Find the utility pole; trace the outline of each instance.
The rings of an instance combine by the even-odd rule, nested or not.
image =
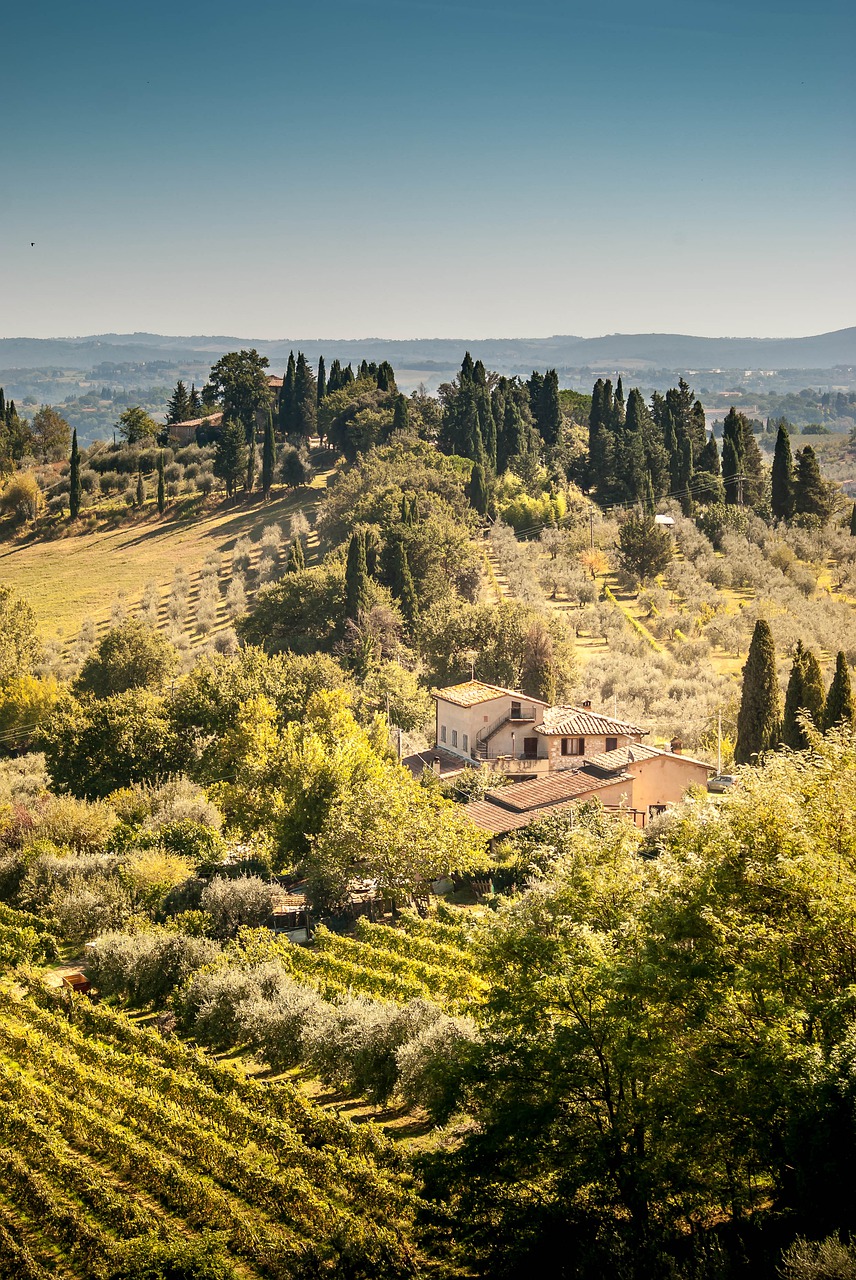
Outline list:
[[[590,509],[589,515],[590,527],[590,549],[593,549],[593,509]]]

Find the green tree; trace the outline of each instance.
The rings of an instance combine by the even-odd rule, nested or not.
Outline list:
[[[795,652],[786,692],[781,731],[781,741],[793,750],[804,750],[810,745],[806,730],[798,718],[802,714],[808,714],[813,725],[819,730],[823,728],[825,693],[821,669],[816,656],[798,641]]]
[[[302,541],[300,537],[296,536],[291,542],[287,559],[286,567],[286,571],[291,573],[302,571],[306,566],[305,555]]]
[[[224,482],[228,498],[234,496],[238,485],[246,475],[248,452],[245,429],[238,420],[224,419],[219,439],[216,446],[213,466],[214,474]]]
[[[652,579],[665,570],[673,556],[673,544],[671,535],[667,529],[657,524],[652,515],[631,513],[622,523],[619,530],[618,556],[623,568],[634,578],[642,582]]]
[[[290,488],[306,485],[311,482],[314,472],[305,449],[296,447],[292,445],[286,445],[282,452],[280,468],[280,474],[285,485]]]
[[[256,412],[267,410],[272,399],[266,371],[269,363],[268,358],[260,355],[255,348],[226,354],[212,366],[209,378],[207,403],[210,396],[213,401],[222,405],[225,419],[237,420],[243,427],[247,441],[251,440],[255,427]]]
[[[137,508],[143,508],[146,498],[146,488],[141,468],[137,474],[137,478],[135,494],[135,500]]]
[[[392,426],[392,433],[406,430],[409,424],[407,399],[403,394],[399,394],[396,398],[394,408]]]
[[[36,616],[30,604],[19,596],[7,585],[0,583],[0,687],[19,676],[31,673],[33,668],[42,658],[42,647],[39,640]]]
[[[164,687],[176,669],[178,653],[164,636],[135,618],[130,618],[106,633],[85,661],[73,686],[75,694],[90,694],[102,699],[136,688],[146,688],[154,692]]]
[[[69,480],[70,485],[69,494],[69,502],[70,520],[78,519],[81,501],[80,458],[77,440],[77,433],[75,428],[72,435],[72,444],[71,448]]]
[[[345,617],[353,621],[357,620],[361,612],[365,612],[370,604],[368,585],[368,573],[366,559],[366,546],[365,533],[355,532],[351,537],[348,548],[345,572]]]
[[[158,456],[157,473],[158,477],[157,484],[157,505],[158,511],[161,516],[165,513],[166,501],[166,491],[163,453],[159,452]]]
[[[418,618],[418,602],[405,546],[399,539],[392,542],[392,574],[391,591],[400,603],[403,615],[411,628],[415,625]]]
[[[472,470],[469,486],[469,495],[472,506],[483,517],[487,512],[489,498],[485,475],[484,467],[477,463]]]
[[[296,365],[293,352],[290,352],[284,377],[280,399],[279,414],[279,423],[280,429],[286,438],[295,435],[297,431],[296,372]]]
[[[38,746],[44,751],[47,769],[54,788],[69,791],[76,796],[92,799],[106,796],[119,788],[154,780],[182,770],[187,758],[187,743],[175,735],[165,715],[162,700],[148,689],[137,687],[106,698],[67,696],[57,707],[37,739]]]
[[[555,703],[557,695],[557,666],[554,653],[553,637],[543,620],[538,619],[532,625],[527,635],[523,663],[521,691],[534,698],[540,699],[548,703]]]
[[[254,437],[247,443],[246,458],[246,469],[244,481],[245,492],[251,494],[254,487],[257,461],[255,440]]]
[[[829,518],[830,510],[829,491],[821,475],[815,452],[810,446],[806,446],[796,454],[796,475],[794,489],[794,508],[796,513],[815,517],[824,522]]]
[[[317,384],[311,368],[302,352],[298,352],[295,373],[294,393],[295,401],[295,432],[307,441],[315,434],[317,419]]]
[[[854,703],[848,666],[845,653],[838,651],[834,675],[825,702],[822,727],[825,733],[839,725],[852,729],[856,727],[856,707]]]
[[[771,509],[775,518],[782,520],[790,520],[795,511],[794,472],[789,433],[780,422],[777,433],[771,475]]]
[[[117,432],[130,444],[150,441],[159,434],[160,428],[147,412],[137,405],[125,410],[120,416],[116,425]]]
[[[53,407],[43,405],[34,416],[30,428],[36,454],[43,463],[62,458],[69,448],[72,433],[68,422]]]
[[[185,383],[179,379],[168,402],[167,409],[166,424],[171,425],[192,420],[193,416],[191,409],[190,398]]]
[[[851,512],[849,527],[850,535],[856,537],[856,504],[855,502]]]
[[[327,381],[324,357],[321,354],[318,361],[317,380],[317,403],[319,406],[327,393]]]
[[[264,500],[269,501],[270,492],[274,477],[276,462],[276,447],[272,414],[269,409],[265,430],[263,449],[262,470],[262,487]]]
[[[753,763],[766,752],[777,747],[780,734],[780,694],[776,669],[775,645],[769,624],[760,618],[755,625],[752,639],[743,672],[742,694],[737,723],[737,737],[735,749],[735,761],[739,764]]]

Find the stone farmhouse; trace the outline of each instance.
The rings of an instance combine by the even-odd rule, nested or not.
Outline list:
[[[465,806],[469,818],[493,839],[594,797],[608,808],[623,812],[639,826],[681,799],[692,785],[704,787],[714,767],[684,754],[676,738],[668,751],[642,743],[647,731],[640,726],[595,712],[587,701],[580,706],[554,706],[512,690],[474,680],[436,691],[435,747],[403,761],[417,774],[427,767],[448,779],[468,768],[488,766],[506,773],[515,785],[498,788]]]

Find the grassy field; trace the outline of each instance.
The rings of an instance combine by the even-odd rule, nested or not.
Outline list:
[[[247,536],[257,543],[265,526],[279,523],[287,539],[290,516],[302,510],[312,524],[313,512],[324,492],[330,471],[330,454],[320,453],[316,460],[317,474],[310,487],[276,495],[264,505],[259,494],[250,501],[209,500],[203,509],[174,506],[161,519],[151,501],[141,512],[131,512],[116,526],[44,540],[40,538],[0,542],[0,578],[28,600],[35,611],[44,637],[74,638],[85,618],[92,618],[100,628],[108,624],[113,603],[120,598],[128,608],[136,603],[149,582],[157,583],[164,601],[176,569],[182,567],[190,577],[192,602],[202,564],[212,551],[224,556],[224,580],[230,576],[228,556],[239,537]],[[310,559],[317,539],[313,531],[309,534],[307,551]],[[218,626],[225,625],[225,616],[220,616]]]

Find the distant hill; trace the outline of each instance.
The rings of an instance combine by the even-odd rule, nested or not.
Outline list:
[[[49,339],[14,338],[0,339],[0,371],[56,367],[85,370],[111,363],[208,364],[226,351],[254,346],[269,357],[274,368],[284,365],[290,350],[302,349],[312,361],[322,352],[327,360],[388,359],[396,368],[439,375],[458,367],[466,349],[492,368],[508,373],[528,372],[533,368],[629,370],[682,369],[817,369],[856,365],[856,326],[830,333],[789,339],[707,338],[676,334],[616,334],[593,338],[566,336],[520,339],[420,339],[401,341],[373,338],[356,340],[276,339],[218,336],[178,337],[144,333]]]

